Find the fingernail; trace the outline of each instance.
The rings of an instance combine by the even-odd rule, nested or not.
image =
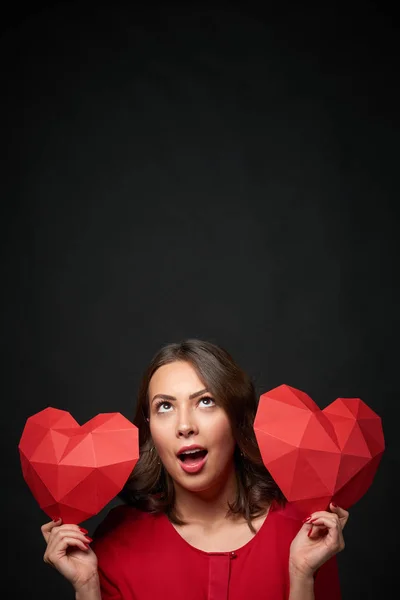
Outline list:
[[[85,529],[80,527],[79,529],[81,529],[79,530],[85,534],[89,533],[87,532],[89,531]]]
[[[311,527],[307,535],[309,538],[312,531],[313,528]]]
[[[89,536],[85,536],[86,538],[89,542],[90,543],[93,541]]]
[[[88,548],[86,549],[90,549],[90,548],[89,544],[85,544],[85,546]]]
[[[336,508],[339,506],[335,503],[331,502],[332,506]]]
[[[53,522],[56,522],[60,520],[60,517],[54,517],[53,520]]]
[[[308,522],[311,518],[312,515],[309,516],[301,522],[305,523]]]
[[[314,518],[309,521],[310,524],[315,522],[318,518]]]

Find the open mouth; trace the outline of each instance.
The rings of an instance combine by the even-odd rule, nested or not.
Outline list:
[[[195,466],[200,463],[205,457],[209,452],[206,450],[198,450],[189,452],[178,454],[178,459],[183,463],[188,466]]]

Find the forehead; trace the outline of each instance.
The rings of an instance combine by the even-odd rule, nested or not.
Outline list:
[[[189,362],[177,361],[160,367],[153,375],[150,381],[149,388],[149,393],[150,397],[158,393],[162,393],[176,396],[181,395],[188,395],[206,387],[193,366]]]

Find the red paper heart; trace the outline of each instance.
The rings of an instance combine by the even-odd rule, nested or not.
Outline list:
[[[287,499],[301,516],[319,510],[327,510],[331,501],[347,509],[360,499],[371,485],[385,448],[381,418],[358,398],[338,398],[322,411],[308,395],[301,391],[286,385],[282,385],[261,395],[254,424],[254,429],[264,464]]]
[[[121,491],[139,457],[138,432],[137,427],[119,413],[102,413],[80,426],[68,412],[50,407],[27,419],[18,447],[20,455],[23,476],[39,505],[50,518],[61,517],[64,523],[79,523],[96,514]]]

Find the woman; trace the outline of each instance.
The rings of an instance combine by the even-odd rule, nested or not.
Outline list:
[[[56,521],[43,525],[42,532],[47,544],[44,560],[57,569],[73,584],[76,600],[152,600],[158,597],[168,600],[314,600],[339,600],[340,592],[335,555],[344,548],[342,531],[348,519],[348,512],[332,504],[329,511],[317,511],[301,523],[294,517],[294,513],[263,464],[252,426],[257,408],[255,389],[249,378],[226,351],[211,343],[198,340],[187,340],[181,343],[167,345],[156,354],[143,377],[134,421],[139,429],[140,458],[121,495],[125,503],[111,510],[91,540],[84,528]]]

